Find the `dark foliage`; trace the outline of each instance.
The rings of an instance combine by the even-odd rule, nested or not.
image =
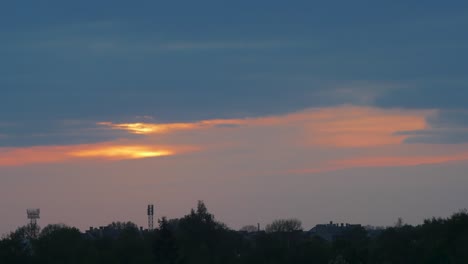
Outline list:
[[[418,226],[404,225],[401,220],[395,227],[388,228],[374,236],[369,236],[367,230],[359,226],[347,230],[331,242],[302,231],[299,220],[278,220],[273,222],[267,232],[258,232],[252,227],[238,232],[231,230],[217,220],[208,210],[201,200],[195,209],[181,219],[159,219],[159,229],[152,231],[141,231],[133,223],[113,223],[102,229],[98,229],[92,234],[83,234],[78,229],[62,225],[51,225],[44,227],[38,236],[32,237],[29,226],[21,228],[0,240],[0,263],[30,263],[34,264],[49,263],[112,263],[209,264],[225,264],[250,263],[254,264],[307,263],[329,264],[348,263],[374,263],[378,264],[421,263],[468,263],[468,215],[466,211],[459,212],[447,219],[431,219]]]

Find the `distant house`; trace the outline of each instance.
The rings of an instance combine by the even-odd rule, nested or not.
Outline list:
[[[309,230],[308,233],[313,236],[318,236],[328,241],[332,241],[344,234],[347,231],[351,230],[355,228],[359,228],[362,226],[358,224],[341,223],[341,224],[331,222],[328,224],[320,224]]]

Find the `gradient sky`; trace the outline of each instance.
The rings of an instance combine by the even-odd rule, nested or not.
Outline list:
[[[259,222],[264,225],[276,218],[298,217],[307,229],[316,224],[331,221],[391,226],[399,216],[412,225],[432,216],[446,216],[468,206],[468,36],[468,3],[464,1],[327,1],[172,1],[72,1],[44,1],[3,1],[0,8],[0,235],[26,223],[26,208],[42,208],[40,224],[63,223],[82,228],[127,220],[146,226],[145,206],[149,203],[156,204],[156,216],[181,217],[202,199],[218,219],[235,228]]]

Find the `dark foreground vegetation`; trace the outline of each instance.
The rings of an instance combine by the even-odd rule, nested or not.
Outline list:
[[[409,264],[420,263],[468,263],[468,215],[466,211],[459,212],[447,219],[431,219],[418,226],[405,225],[400,222],[394,227],[384,229],[379,234],[369,235],[368,231],[361,227],[352,228],[330,242],[301,230],[300,221],[277,221],[268,226],[265,231],[258,232],[254,227],[247,227],[242,231],[234,231],[217,221],[207,210],[203,203],[199,202],[197,209],[180,219],[169,220],[162,218],[159,222],[159,229],[152,231],[142,231],[131,223],[115,223],[110,227],[117,232],[106,235],[83,234],[78,229],[61,225],[48,225],[39,232],[30,226],[25,226],[2,238],[0,242],[0,264],[25,263],[88,263],[133,263],[137,264],[152,263],[199,263],[203,264],[218,263],[222,264],[237,263],[273,264],[278,263],[322,263],[327,264],[350,263],[380,263],[384,264],[395,263]]]

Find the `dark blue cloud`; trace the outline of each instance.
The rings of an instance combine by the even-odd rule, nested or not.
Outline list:
[[[119,131],[112,130],[97,126],[95,123],[79,121],[74,121],[60,122],[47,120],[43,122],[39,121],[20,122],[10,123],[0,123],[0,130],[3,136],[0,137],[0,147],[22,147],[29,146],[52,145],[59,145],[82,144],[107,141],[119,138],[129,138],[138,136]]]
[[[429,117],[427,121],[429,125],[428,129],[416,131],[404,131],[397,133],[397,134],[410,136],[404,141],[407,143],[417,143],[440,144],[451,144],[468,143],[468,111],[464,110],[442,110],[436,115]]]
[[[460,82],[431,80],[433,82],[416,82],[403,88],[391,89],[380,95],[376,102],[377,106],[388,107],[416,108],[423,109],[454,109],[467,108],[468,96],[468,79]],[[427,79],[433,79],[433,76],[428,76]],[[466,67],[461,67],[465,70],[468,70],[468,66]]]
[[[441,110],[437,115],[429,117],[428,120],[429,124],[434,128],[468,128],[468,110]]]
[[[460,131],[451,129],[449,130],[427,130],[419,131],[412,133],[400,133],[402,134],[411,135],[404,142],[409,144],[414,143],[437,144],[453,144],[468,143],[468,133],[467,129]]]
[[[461,2],[443,4],[438,1],[425,1],[424,5],[407,1],[394,1],[384,4],[371,1],[318,4],[308,0],[289,3],[282,1],[236,1],[228,3],[217,1],[194,1],[183,3],[163,3],[152,1],[81,1],[67,4],[62,1],[1,3],[0,11],[0,123],[21,124],[24,135],[0,129],[0,134],[8,134],[10,144],[3,138],[3,145],[54,142],[52,137],[43,140],[32,136],[36,132],[59,133],[67,128],[53,125],[64,120],[84,120],[90,123],[101,121],[127,121],[139,115],[149,115],[162,122],[265,115],[299,110],[307,107],[326,106],[347,103],[367,103],[382,107],[427,108],[465,108],[468,97],[467,83],[468,37],[464,32],[468,26],[468,4]],[[350,86],[354,92],[349,96],[337,96],[333,90]],[[65,136],[55,142],[82,142],[85,138]],[[359,89],[355,83],[369,83],[376,88]],[[359,100],[377,92],[375,101]],[[38,129],[38,122],[50,128],[47,132]]]

